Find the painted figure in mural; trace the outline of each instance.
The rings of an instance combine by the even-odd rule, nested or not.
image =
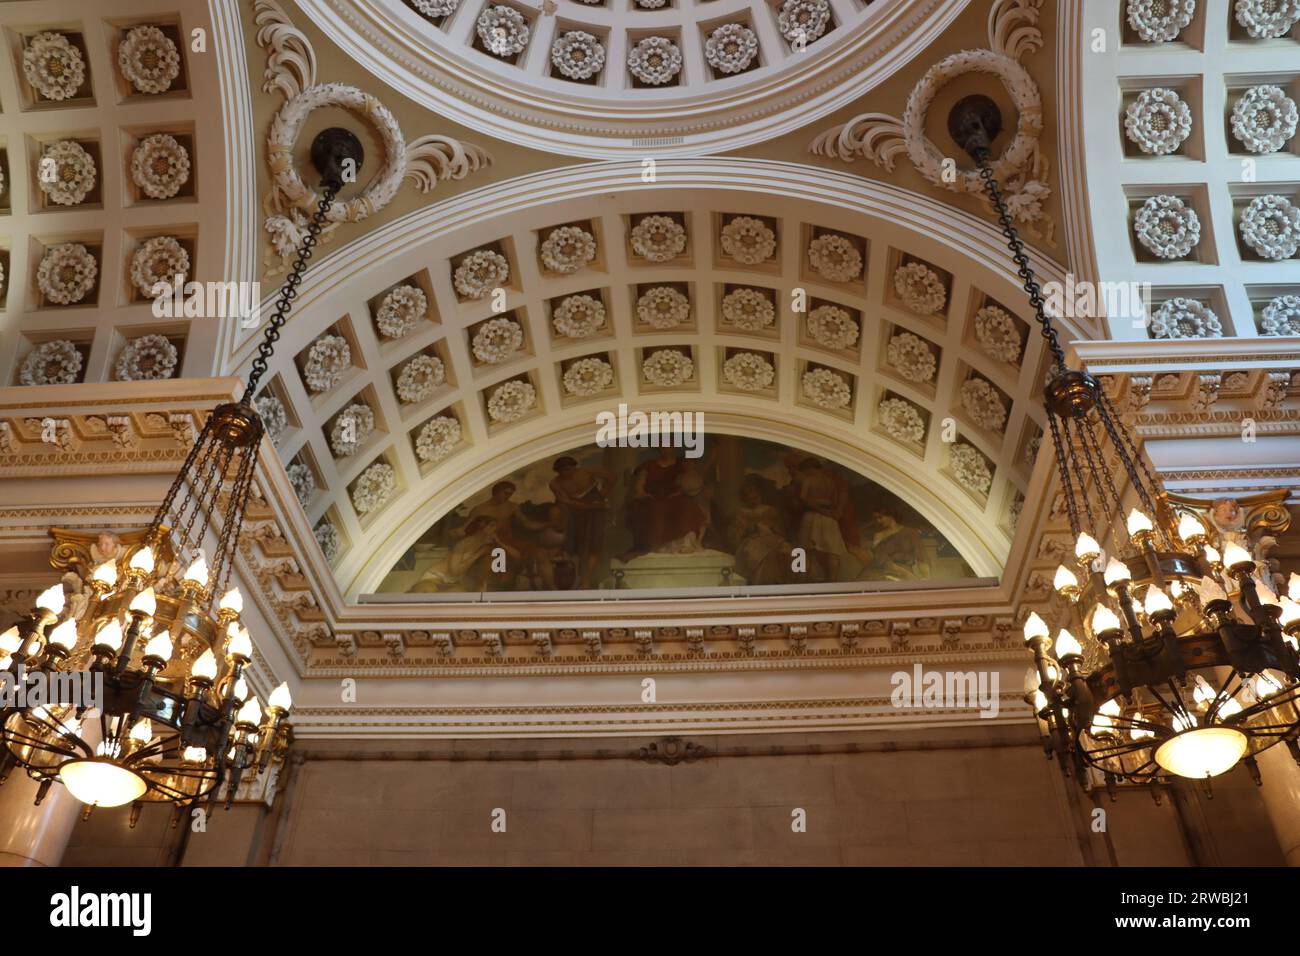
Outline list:
[[[850,554],[841,529],[841,517],[845,510],[842,486],[818,459],[809,457],[798,465],[797,492],[801,515],[796,543],[807,552],[811,564],[815,561],[822,570],[821,578],[826,581],[839,581],[848,568]]]
[[[756,481],[747,480],[740,490],[740,503],[731,522],[730,543],[734,553],[736,574],[742,575],[748,584],[765,585],[789,583],[791,578],[791,546],[782,531],[782,517],[777,509],[763,501],[762,488]]]
[[[574,457],[564,456],[554,461],[553,468],[557,476],[548,484],[557,502],[563,509],[566,519],[566,549],[578,561],[576,587],[583,588],[591,587],[594,573],[602,557],[604,538],[604,528],[607,518],[609,493],[614,483],[614,475],[606,470],[579,466]]]
[[[887,580],[911,580],[928,578],[930,570],[924,552],[922,536],[916,529],[903,525],[896,510],[892,508],[878,508],[872,514],[876,530],[871,538],[872,559],[869,563],[867,575],[871,578],[883,578]]]
[[[633,548],[623,560],[653,552],[676,553],[694,553],[701,550],[701,538],[709,516],[700,498],[704,488],[703,476],[694,468],[694,462],[670,448],[659,448],[656,458],[638,464],[632,475],[632,489],[628,507],[627,521],[633,535]]]
[[[529,518],[512,499],[517,489],[513,482],[505,480],[493,484],[489,499],[473,507],[468,514],[468,523],[481,516],[489,516],[497,522],[497,536],[503,545],[523,555],[527,555],[533,545],[525,536],[526,532],[540,531],[545,523]],[[508,561],[501,584],[508,587],[513,583],[523,569],[523,562]]]
[[[498,548],[504,549],[507,566],[522,559],[522,553],[501,540],[498,533],[499,522],[490,515],[483,514],[470,520],[465,527],[463,535],[443,560],[428,569],[413,589],[415,591],[445,590],[478,591],[489,589],[489,582],[493,575],[493,551]]]

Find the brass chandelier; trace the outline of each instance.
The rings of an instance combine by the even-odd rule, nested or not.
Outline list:
[[[1147,783],[1171,776],[1207,780],[1244,763],[1258,784],[1257,753],[1283,742],[1300,764],[1300,579],[1293,576],[1290,596],[1277,596],[1267,571],[1238,543],[1222,539],[1192,512],[1176,512],[1100,383],[1088,372],[1069,368],[1038,283],[991,167],[991,145],[1003,126],[998,106],[983,96],[970,96],[955,105],[949,117],[949,133],[976,163],[1054,363],[1043,393],[1065,508],[1075,543],[1075,567],[1059,566],[1054,582],[1070,617],[1053,639],[1048,624],[1034,612],[1024,624],[1025,641],[1035,658],[1024,683],[1048,756],[1057,756],[1062,772],[1084,784],[1097,773],[1110,789],[1118,782]],[[1126,476],[1135,504],[1120,527],[1125,502],[1114,476]]]

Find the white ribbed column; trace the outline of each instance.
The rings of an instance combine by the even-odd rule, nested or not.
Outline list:
[[[58,782],[52,786],[41,805],[33,804],[38,784],[17,767],[0,790],[0,867],[41,866],[58,866],[83,806]]]
[[[1257,757],[1262,777],[1261,795],[1288,866],[1300,866],[1300,767],[1295,762],[1286,746],[1275,745]]]

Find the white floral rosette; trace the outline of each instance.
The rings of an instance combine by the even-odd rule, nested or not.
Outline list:
[[[61,140],[44,147],[39,163],[38,183],[43,193],[55,204],[69,206],[81,203],[96,186],[97,172],[93,157],[77,142],[70,140]]]
[[[637,315],[640,321],[657,329],[669,329],[674,328],[688,321],[690,313],[690,303],[688,297],[671,286],[658,286],[649,289],[639,296],[636,306]]]
[[[1300,246],[1300,210],[1288,199],[1279,195],[1266,195],[1254,198],[1243,212],[1239,228],[1243,242],[1263,259],[1278,261],[1293,257]]]
[[[1223,328],[1216,314],[1199,301],[1183,297],[1176,297],[1165,302],[1158,308],[1152,317],[1150,332],[1152,338],[1161,339],[1213,338],[1223,337]]]
[[[472,340],[473,355],[481,362],[487,364],[496,364],[502,362],[522,346],[524,339],[523,331],[519,324],[513,320],[505,317],[500,317],[488,321],[479,327]]]
[[[456,418],[441,414],[427,422],[417,436],[415,444],[416,453],[421,460],[432,463],[439,461],[447,457],[461,440],[461,425]]]
[[[55,340],[39,344],[28,354],[21,367],[19,381],[23,385],[75,384],[83,366],[83,358],[74,343],[68,340]]]
[[[1160,195],[1147,198],[1134,217],[1134,232],[1142,246],[1156,256],[1168,260],[1180,259],[1188,256],[1200,241],[1201,233],[1199,218],[1193,209],[1182,200],[1172,195]]]
[[[603,358],[593,356],[580,359],[571,364],[565,372],[562,380],[565,391],[574,396],[587,397],[599,394],[612,385],[614,378],[614,368]]]
[[[332,562],[337,558],[341,542],[340,535],[336,527],[330,522],[323,520],[312,529],[314,536],[328,562]]]
[[[1174,153],[1191,134],[1193,121],[1191,109],[1173,90],[1166,88],[1153,88],[1141,92],[1132,104],[1127,107],[1125,117],[1125,129],[1127,137],[1145,153],[1152,155],[1168,155]]]
[[[809,335],[821,347],[833,350],[842,350],[852,348],[859,338],[859,329],[858,324],[847,310],[834,305],[823,305],[811,310],[806,319]]]
[[[1263,311],[1261,325],[1261,334],[1267,336],[1300,336],[1300,295],[1281,295],[1273,298]]]
[[[958,442],[951,444],[949,452],[949,466],[953,475],[960,484],[969,489],[981,494],[987,493],[992,484],[992,476],[985,458],[979,451],[969,444]]]
[[[569,79],[580,80],[589,79],[603,68],[605,60],[605,50],[599,39],[590,33],[580,30],[571,30],[562,34],[553,42],[551,54],[552,63],[561,74]]]
[[[80,51],[62,34],[54,32],[41,32],[28,40],[22,55],[23,73],[28,82],[44,100],[59,101],[73,98],[86,80],[86,66]]]
[[[761,391],[771,386],[775,378],[775,369],[765,357],[757,353],[749,352],[740,352],[725,360],[723,367],[723,375],[725,381],[740,390],[748,392]]]
[[[683,63],[682,53],[675,43],[666,37],[653,36],[640,39],[628,53],[628,71],[638,80],[649,85],[662,85],[668,83],[680,73]]]
[[[524,16],[514,8],[504,5],[493,5],[485,9],[478,18],[476,25],[477,34],[487,50],[498,56],[505,57],[516,55],[524,50],[530,38],[530,29]]]
[[[514,380],[503,383],[494,390],[488,399],[487,406],[489,417],[495,422],[506,423],[521,419],[536,403],[536,391],[531,383],[519,380]]]
[[[1278,152],[1296,134],[1299,117],[1295,102],[1279,87],[1272,84],[1250,87],[1234,105],[1231,117],[1232,133],[1251,153],[1266,154]]]
[[[453,284],[457,292],[464,298],[474,300],[486,297],[494,288],[503,287],[508,280],[510,274],[508,260],[500,254],[490,249],[476,250],[465,257],[455,270],[453,277]]]
[[[641,9],[658,9],[663,7],[667,4],[668,0],[635,0],[635,5]]]
[[[819,407],[832,410],[843,408],[849,404],[852,396],[849,384],[841,374],[827,368],[818,368],[804,373],[802,380],[803,394]]]
[[[459,7],[459,0],[412,0],[413,5],[417,11],[426,17],[432,19],[448,16],[454,12]]]
[[[555,308],[552,318],[552,324],[557,334],[564,337],[577,339],[589,337],[606,324],[606,311],[602,302],[588,294],[578,294],[565,297]]]
[[[909,262],[900,266],[894,273],[894,285],[896,293],[904,305],[911,311],[917,314],[929,316],[941,312],[946,305],[947,295],[943,282],[935,272],[920,262]]]
[[[286,475],[300,503],[305,506],[315,491],[316,487],[315,477],[310,469],[305,463],[295,460],[286,466]]]
[[[983,306],[976,314],[974,324],[975,337],[984,352],[991,357],[1005,362],[1014,363],[1019,361],[1023,349],[1019,330],[1011,315],[998,306]]]
[[[191,164],[189,155],[183,145],[174,137],[164,132],[145,137],[136,147],[131,158],[132,178],[137,187],[149,197],[155,199],[168,199],[174,197],[189,179]]]
[[[826,280],[836,282],[847,282],[855,280],[861,275],[863,264],[861,254],[854,244],[842,236],[827,233],[815,238],[810,242],[808,249],[809,265]]]
[[[927,383],[933,380],[936,369],[936,360],[933,352],[923,339],[910,332],[898,332],[891,337],[887,347],[887,359],[889,364],[905,378],[911,381]]]
[[[562,274],[572,274],[583,268],[596,258],[596,242],[594,236],[579,226],[562,226],[552,231],[541,244],[540,253],[543,265],[550,271]]]
[[[650,215],[640,220],[630,231],[630,242],[635,253],[652,262],[664,262],[673,259],[685,250],[687,243],[687,235],[683,226],[670,217],[662,215]]]
[[[273,443],[277,442],[283,435],[288,426],[288,416],[284,405],[274,394],[264,393],[256,398],[253,406],[262,420],[266,433]]]
[[[331,334],[321,335],[310,347],[303,368],[304,380],[310,390],[316,393],[322,393],[336,386],[352,363],[349,343],[342,336]]]
[[[749,66],[758,52],[758,39],[753,30],[741,23],[729,23],[721,26],[707,36],[705,44],[705,57],[709,65],[723,74],[733,74],[741,72]]]
[[[422,354],[414,357],[403,366],[398,376],[396,387],[397,395],[402,402],[409,404],[418,403],[431,397],[435,389],[445,382],[445,369],[442,360],[436,356]]]
[[[156,26],[142,25],[130,29],[120,45],[118,53],[118,66],[122,75],[137,92],[144,94],[161,94],[169,89],[180,73],[180,55],[175,43]]]
[[[382,300],[375,316],[376,326],[382,336],[388,339],[400,339],[408,334],[415,328],[418,321],[426,316],[428,311],[428,299],[423,290],[418,287],[410,285],[402,285],[390,291]]]
[[[783,37],[793,44],[800,42],[810,43],[822,36],[825,32],[830,20],[830,5],[828,0],[785,0],[778,14],[778,27]]]
[[[1286,36],[1300,19],[1300,0],[1236,0],[1235,13],[1238,23],[1243,26],[1252,38],[1261,39],[1279,38]]]
[[[694,364],[690,357],[679,349],[658,349],[642,361],[642,374],[648,383],[663,387],[676,387],[694,378]]]
[[[722,301],[722,313],[725,320],[738,329],[745,331],[760,331],[774,325],[776,318],[775,309],[769,298],[757,290],[749,288],[737,288],[726,294]]]
[[[878,421],[886,433],[897,440],[909,443],[919,443],[924,439],[925,427],[923,418],[916,406],[905,400],[897,398],[889,398],[882,401],[878,407]]]
[[[1006,423],[1007,411],[995,388],[982,378],[971,378],[962,384],[960,391],[960,399],[963,407],[975,423],[990,431],[999,431]]]
[[[1144,41],[1150,43],[1162,43],[1174,40],[1190,23],[1195,12],[1196,0],[1127,0],[1127,18],[1129,26]]]
[[[69,305],[81,302],[94,287],[99,267],[94,257],[85,246],[79,243],[65,243],[49,248],[44,254],[37,270],[37,285],[46,301],[60,305]]]
[[[761,220],[747,216],[738,216],[727,223],[721,230],[721,244],[723,251],[737,262],[747,265],[757,265],[772,258],[776,250],[776,237],[774,231]]]
[[[347,457],[353,455],[374,431],[376,422],[373,410],[363,403],[351,403],[336,418],[330,433],[330,441],[331,449],[337,457]]]
[[[352,502],[358,514],[365,515],[378,510],[388,503],[396,489],[396,473],[390,465],[384,462],[376,462],[368,467],[359,477],[352,492]]]
[[[119,354],[115,367],[115,378],[120,381],[166,380],[172,377],[176,370],[178,359],[177,349],[165,336],[158,334],[147,334],[128,341]]]
[[[182,285],[188,276],[191,264],[189,254],[176,238],[171,236],[161,236],[148,239],[139,246],[132,255],[130,270],[131,281],[142,297],[155,298],[155,286],[165,283],[169,294],[179,275]]]

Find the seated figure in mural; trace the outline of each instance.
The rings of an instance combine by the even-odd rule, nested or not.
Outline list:
[[[627,523],[633,535],[633,547],[623,560],[653,552],[687,554],[702,551],[701,538],[707,523],[707,510],[704,479],[692,461],[672,448],[659,448],[656,458],[638,464],[632,475],[632,489],[628,504]]]
[[[544,523],[530,519],[512,499],[517,489],[513,482],[503,479],[492,486],[489,499],[474,506],[469,512],[467,525],[460,530],[462,535],[468,533],[469,526],[479,516],[489,516],[497,522],[497,536],[503,545],[525,556],[531,548],[531,542],[525,538],[525,533],[539,531],[544,527]],[[493,583],[496,589],[508,588],[514,583],[523,567],[521,562],[507,561],[507,570]]]
[[[790,583],[793,577],[791,569],[791,545],[782,532],[782,517],[777,509],[763,501],[762,488],[757,482],[747,480],[740,490],[740,503],[732,520],[730,538],[735,560],[735,569],[749,584],[766,585]]]
[[[602,557],[604,541],[604,528],[607,518],[609,493],[614,483],[614,475],[606,470],[579,466],[576,460],[568,455],[555,460],[553,468],[557,476],[550,481],[549,486],[566,517],[566,536],[565,547],[577,563],[577,579],[574,585],[579,588],[591,587],[594,574]]]
[[[504,549],[507,567],[522,559],[522,552],[504,543],[498,533],[499,523],[493,516],[482,514],[468,521],[463,531],[463,535],[444,559],[430,567],[411,590],[415,592],[428,591],[482,591],[490,588],[493,577],[493,555],[496,548]]]
[[[872,516],[875,528],[870,540],[871,560],[862,576],[866,579],[905,580],[927,579],[930,573],[920,532],[901,523],[897,511],[892,508],[879,508],[874,510]]]

